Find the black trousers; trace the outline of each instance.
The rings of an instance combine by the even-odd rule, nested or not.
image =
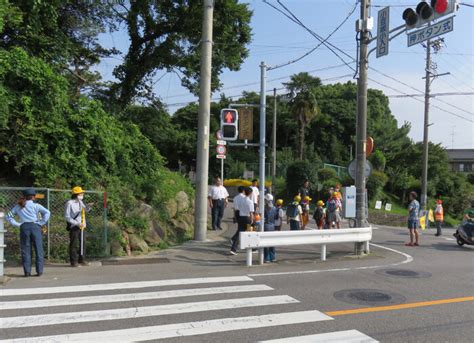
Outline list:
[[[79,227],[72,227],[69,232],[70,243],[69,244],[69,249],[70,261],[71,265],[79,263],[83,263],[85,260],[84,256],[85,254],[85,229],[84,232],[84,236],[83,243],[84,245],[82,250],[84,252],[81,256],[81,231]]]
[[[212,202],[213,206],[211,211],[212,219],[212,226],[213,230],[217,230],[221,228],[221,221],[224,214],[225,203],[225,199],[221,199],[217,200],[212,200]]]
[[[249,224],[251,224],[251,218],[249,217],[243,217],[239,216],[238,219],[238,229],[232,238],[232,245],[231,250],[235,252],[237,248],[239,240],[239,233],[245,231],[246,231],[248,223]]]

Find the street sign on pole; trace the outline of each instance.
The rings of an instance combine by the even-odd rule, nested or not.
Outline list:
[[[389,54],[389,15],[390,7],[386,7],[381,10],[378,13],[377,37],[376,53],[376,57],[378,58]]]
[[[348,168],[348,172],[350,176],[354,179],[356,178],[356,170],[357,166],[356,164],[356,160],[354,160],[349,164]],[[371,175],[372,171],[372,167],[371,163],[367,160],[366,161],[364,171],[364,177],[367,178]]]
[[[251,108],[246,107],[239,110],[239,139],[244,140],[253,140],[253,109]]]
[[[226,155],[221,155],[219,154],[215,156],[217,157],[215,158],[220,159],[226,159]]]
[[[216,148],[216,153],[219,155],[225,155],[226,153],[226,147],[223,145],[217,145]]]
[[[449,17],[451,18],[446,19],[427,27],[421,29],[416,31],[411,32],[407,34],[407,43],[409,47],[428,40],[446,33],[452,31],[453,31],[454,17]]]
[[[226,146],[227,144],[228,143],[224,140],[217,140],[216,143],[218,145],[222,145]]]

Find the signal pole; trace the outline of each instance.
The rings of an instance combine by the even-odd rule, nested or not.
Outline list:
[[[427,54],[426,53],[425,82],[425,91],[424,114],[423,153],[422,156],[422,171],[421,194],[421,209],[426,211],[427,205],[427,184],[428,162],[428,151],[429,111],[430,90],[431,76],[431,41],[428,39],[426,48]]]
[[[277,124],[277,96],[276,92],[277,92],[276,88],[273,89],[274,103],[273,115],[272,140],[272,190],[272,194],[275,195],[275,189],[276,169],[276,142],[277,136],[276,138]]]
[[[196,182],[197,188],[196,194],[195,225],[194,239],[197,241],[205,241],[207,237],[207,209],[209,152],[209,136],[210,114],[211,80],[212,54],[212,44],[213,0],[204,0],[203,5],[203,19],[202,30],[200,72],[200,87],[199,102],[198,125],[197,160]]]
[[[370,38],[367,21],[369,16],[370,0],[361,0],[361,10],[359,22],[361,26],[360,37],[359,66],[358,91],[357,103],[356,154],[356,217],[357,227],[364,227],[366,224],[365,200],[366,184],[365,175],[366,153],[367,119],[367,81],[368,59],[368,46]]]

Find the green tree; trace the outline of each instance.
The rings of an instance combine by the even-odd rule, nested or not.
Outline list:
[[[299,73],[291,77],[290,82],[286,83],[285,84],[292,98],[290,102],[290,108],[293,115],[299,123],[299,158],[302,160],[304,156],[305,140],[305,130],[306,128],[316,116],[318,112],[318,104],[314,92],[317,87],[321,86],[321,82],[319,78],[311,76],[307,73]]]
[[[195,0],[164,0],[160,1],[152,0],[130,1],[129,6],[121,6],[117,11],[117,16],[126,26],[130,41],[130,45],[123,63],[114,70],[114,74],[119,81],[111,87],[112,94],[121,106],[125,107],[140,91],[146,87],[147,77],[151,76],[157,69],[165,69],[179,74],[183,85],[197,95],[200,69],[200,46],[202,23],[202,2]],[[246,46],[250,41],[251,37],[250,19],[252,13],[249,9],[249,5],[240,3],[236,0],[216,1],[214,7],[212,83],[212,90],[219,88],[219,76],[225,68],[237,71],[248,54]]]

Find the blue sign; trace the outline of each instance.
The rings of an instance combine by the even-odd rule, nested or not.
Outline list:
[[[390,7],[386,7],[381,10],[378,13],[377,37],[376,56],[378,58],[382,56],[388,55],[389,51],[389,13]]]
[[[441,21],[437,23],[419,30],[412,32],[407,34],[408,43],[408,47],[412,46],[435,37],[439,36],[448,32],[453,31],[454,16],[449,18]]]

